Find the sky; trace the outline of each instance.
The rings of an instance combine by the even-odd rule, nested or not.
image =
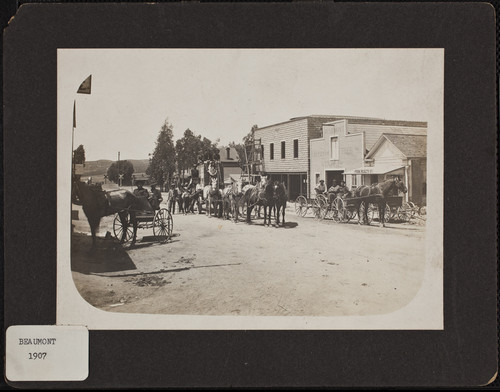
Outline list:
[[[428,121],[443,111],[442,103],[435,99],[442,96],[443,84],[443,51],[439,49],[58,49],[58,134],[71,135],[74,103],[76,107],[76,127],[74,131],[74,148],[83,143],[88,161],[100,159],[116,160],[119,151],[121,159],[145,159],[153,152],[158,134],[166,119],[173,127],[175,139],[179,139],[187,128],[222,145],[241,141],[254,124],[261,127],[289,120],[290,118],[315,114],[373,117],[396,120]],[[78,87],[91,73],[92,77],[92,94],[77,94]]]

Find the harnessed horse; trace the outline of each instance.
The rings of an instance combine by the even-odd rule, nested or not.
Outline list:
[[[279,182],[280,181],[276,181],[272,183],[273,197],[274,207],[276,210],[276,225],[279,226],[280,222],[280,209],[282,213],[282,223],[284,227],[285,221],[285,214],[286,204],[288,199],[286,189],[283,183]]]
[[[271,211],[274,205],[273,194],[273,184],[269,182],[262,187],[258,186],[252,187],[247,189],[244,195],[244,201],[247,205],[247,215],[246,222],[251,224],[251,218],[250,218],[252,210],[255,206],[264,206],[264,225],[270,225]]]
[[[386,201],[387,197],[393,190],[400,191],[407,194],[407,189],[403,182],[397,178],[384,180],[383,182],[370,185],[363,185],[355,189],[354,196],[358,201],[356,203],[356,207],[358,218],[358,224],[362,224],[362,218],[360,215],[360,211],[361,203],[364,203],[364,210],[363,219],[366,224],[369,224],[368,215],[368,204],[371,203],[376,204],[378,208],[379,222],[379,226],[385,227],[385,217]]]
[[[214,211],[214,215],[221,217],[222,213],[222,209],[219,207],[222,202],[222,196],[221,191],[218,186],[217,178],[212,177],[211,181],[211,185],[205,186],[203,190],[203,195],[206,202],[206,213],[210,218],[212,211],[212,206]]]
[[[127,190],[119,190],[106,192],[94,186],[88,185],[80,181],[73,180],[72,198],[75,203],[77,197],[81,205],[86,216],[91,230],[92,240],[92,247],[95,247],[96,241],[96,234],[102,217],[112,215],[118,213],[124,225],[122,240],[124,239],[127,231],[127,227],[130,222],[133,226],[133,238],[132,243],[136,241],[137,225],[136,213],[132,210],[144,210],[146,205],[151,209],[146,199],[142,200]],[[128,218],[128,213],[130,216],[130,221]]]
[[[234,222],[238,222],[239,208],[241,198],[243,195],[242,186],[242,182],[240,178],[237,182],[234,182],[227,186],[222,192],[223,215],[225,219],[229,219],[230,212]]]

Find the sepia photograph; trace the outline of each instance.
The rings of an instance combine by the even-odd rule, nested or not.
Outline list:
[[[443,329],[443,123],[444,49],[299,49],[57,49],[57,155],[58,236],[57,323],[86,325],[94,329]]]

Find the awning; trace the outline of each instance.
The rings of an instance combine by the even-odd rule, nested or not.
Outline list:
[[[373,166],[369,166],[357,168],[349,171],[347,171],[343,174],[359,175],[382,174],[387,174],[404,168],[405,167],[400,165],[396,166],[380,165],[375,165]]]

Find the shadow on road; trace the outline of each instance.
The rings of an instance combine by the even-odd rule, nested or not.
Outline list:
[[[73,233],[71,247],[71,270],[85,274],[131,270],[137,269],[137,268],[123,247],[114,239],[109,239],[97,238],[96,247],[92,250],[92,238],[82,233]]]
[[[298,224],[297,222],[284,222],[286,223],[282,226],[285,228],[295,228],[299,225]]]

